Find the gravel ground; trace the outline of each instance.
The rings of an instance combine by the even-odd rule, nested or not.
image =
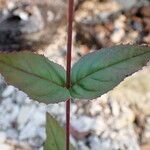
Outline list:
[[[150,67],[143,68],[144,69],[125,81],[112,91],[99,98],[89,101],[82,101],[74,100],[71,104],[71,143],[79,150],[149,150],[150,138],[150,86]],[[102,47],[120,43],[143,43],[150,44],[150,26],[149,5],[147,0],[137,1],[135,0],[126,2],[125,4],[123,0],[110,1],[112,0],[104,0],[101,2],[98,0],[85,0],[78,3],[75,14],[74,32],[74,51],[72,57],[73,63],[77,61],[82,56],[89,52],[93,51]],[[1,103],[0,108],[0,149],[5,150],[42,150],[46,136],[45,131],[45,114],[47,110],[50,113],[59,121],[62,126],[65,126],[65,103],[51,104],[47,106],[44,104],[40,104],[28,98],[26,94],[20,91],[14,87],[5,83],[2,77],[0,79],[0,99]],[[60,64],[65,67],[66,63],[66,27],[65,22],[61,23],[51,41],[46,47],[44,51],[39,48],[37,52],[43,54],[50,59]]]

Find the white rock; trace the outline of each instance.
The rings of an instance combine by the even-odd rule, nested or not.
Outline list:
[[[122,15],[116,20],[114,26],[115,24],[115,29],[111,36],[111,41],[115,43],[116,43],[120,42],[123,37],[124,37],[125,33],[125,28],[124,30],[126,17]]]
[[[56,117],[58,121],[62,122],[60,123],[65,123],[66,121],[66,116],[65,118],[66,109],[65,104],[66,103],[62,102],[58,104],[50,104],[47,106],[47,110],[48,112]]]
[[[7,129],[8,125],[9,127],[11,123],[15,121],[19,113],[19,106],[16,105],[12,103],[10,98],[8,98],[2,102],[0,109],[0,123],[3,127],[4,130],[5,126]]]
[[[78,144],[78,150],[91,150],[81,141],[79,141]]]
[[[101,150],[112,150],[111,147],[112,147],[110,139],[105,139],[107,140],[103,140],[100,142],[100,146]]]
[[[20,140],[24,140],[38,136],[37,135],[37,130],[34,124],[30,122],[21,130],[19,137]]]
[[[123,8],[128,9],[134,6],[137,2],[137,0],[115,0],[120,3]]]
[[[38,136],[40,136],[44,141],[46,138],[46,131],[45,127],[39,127],[37,130]]]
[[[47,105],[43,103],[40,103],[38,104],[39,108],[38,106],[39,111],[44,112],[45,114],[47,106]]]
[[[61,114],[65,114],[65,104],[66,103],[62,102],[58,104],[49,104],[47,108],[47,110],[51,113],[55,115],[56,113],[56,115]]]
[[[39,150],[44,150],[44,148],[42,147],[40,147]]]
[[[70,135],[70,142],[75,148],[77,143],[76,140],[72,137],[74,136]]]
[[[29,139],[29,144],[34,147],[41,147],[44,142],[44,141],[41,137],[37,136]]]
[[[90,110],[89,110],[92,116],[94,116],[100,113],[102,109],[100,105],[99,101],[95,100],[97,101],[92,100],[94,101],[91,101]]]
[[[7,129],[6,134],[7,134],[7,138],[13,139],[17,139],[18,138],[18,134],[17,130],[13,129],[9,128],[11,129]]]
[[[53,12],[49,10],[47,13],[48,18],[47,16],[47,18],[49,22],[54,21],[55,17],[55,16],[54,12]]]
[[[3,90],[2,97],[6,97],[10,96],[14,91],[15,93],[15,88],[13,86],[9,85],[9,87],[8,85],[4,91]]]
[[[111,36],[111,41],[115,43],[116,43],[120,42],[123,37],[124,37],[125,33],[124,29],[117,28],[113,33]]]
[[[14,106],[13,102],[11,98],[7,97],[8,98],[3,99],[1,106],[2,109],[3,107],[3,111],[6,113],[11,112]]]
[[[18,105],[14,105],[12,110],[11,113],[9,113],[11,119],[10,120],[11,122],[15,121],[19,114],[19,111],[20,109]]]
[[[71,113],[70,112],[71,116],[73,116],[77,109],[77,105],[73,104],[71,104],[71,111],[70,109]]]
[[[18,104],[23,104],[25,101],[27,97],[27,96],[24,92],[20,91],[17,91],[15,100],[17,103]]]
[[[118,103],[116,102],[118,101],[112,100],[110,101],[109,102],[111,107],[112,113],[115,117],[119,116],[120,112],[120,107]]]
[[[56,114],[58,113],[59,109],[59,105],[57,104],[50,104],[47,106],[47,110],[51,115],[51,113],[55,115]]]
[[[91,150],[100,150],[101,148],[100,141],[98,137],[96,136],[91,136],[89,139]]]
[[[1,115],[0,118],[0,128],[1,130],[5,130],[9,127],[11,126],[10,123],[10,115],[8,114],[7,116],[6,114],[2,117]]]
[[[19,115],[17,119],[18,125],[19,125],[19,129],[22,129],[27,122],[32,116],[35,112],[36,108],[36,106],[37,105],[33,104],[28,105],[30,104],[26,105],[25,105],[21,107]]]
[[[107,129],[107,126],[108,128],[106,121],[102,118],[104,117],[98,116],[97,116],[94,121],[92,128],[93,131],[98,135],[100,135],[103,131]]]
[[[44,125],[46,122],[46,114],[44,112],[40,112],[37,108],[36,112],[35,110],[34,113],[30,119],[31,121],[32,119],[32,121],[36,127],[38,127]]]
[[[80,132],[86,132],[92,129],[93,123],[94,123],[94,119],[87,116],[79,116],[81,117],[76,118],[78,117],[72,117],[71,124],[73,128]]]
[[[2,131],[0,131],[0,143],[4,143],[6,139],[6,133]]]
[[[12,146],[8,145],[3,143],[4,144],[0,144],[0,150],[14,150]]]

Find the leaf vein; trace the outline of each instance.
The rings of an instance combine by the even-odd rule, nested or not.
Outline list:
[[[117,65],[126,61],[140,56],[150,53],[149,51],[135,56],[133,56],[129,58],[124,59],[120,61],[116,62],[112,64],[110,64],[104,67],[100,68],[96,70],[91,73],[90,73],[79,79],[72,84],[72,88],[75,84],[77,84],[82,80],[95,73],[107,68],[109,68],[113,66]]]
[[[7,63],[0,60],[0,64],[1,63],[9,67],[11,66],[13,69],[17,70],[26,74],[31,74],[29,75],[34,76],[43,80],[45,80],[49,82],[57,85],[58,86],[64,87],[64,85],[62,85],[47,79],[43,77],[38,75],[24,70],[15,66],[8,64]]]

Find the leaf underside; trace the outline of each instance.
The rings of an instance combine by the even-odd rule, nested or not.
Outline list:
[[[24,51],[24,52],[3,53],[0,53],[0,72],[5,78],[8,83],[13,85],[15,86],[26,93],[33,99],[37,100],[40,102],[48,103],[52,103],[62,101],[67,99],[70,95],[68,91],[65,87],[66,78],[65,75],[65,70],[60,66],[51,61],[50,61],[46,58],[44,56],[35,54],[31,52]]]
[[[49,114],[47,113],[46,129],[46,133],[47,137],[46,141],[44,145],[44,150],[66,150],[66,145],[65,140],[66,138],[64,129],[61,127],[60,126],[56,120]],[[70,147],[71,149],[69,150],[75,150],[75,149],[71,144]]]
[[[122,45],[117,45],[119,46],[114,46],[110,48],[105,48],[95,52],[93,52],[87,55],[82,58],[73,66],[72,71],[72,86],[70,89],[70,93],[72,97],[82,99],[91,99],[96,98],[107,92],[112,89],[118,84],[125,78],[130,75],[142,68],[150,59],[150,47],[146,46],[142,46]]]

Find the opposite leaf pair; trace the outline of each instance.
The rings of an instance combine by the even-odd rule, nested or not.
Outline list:
[[[102,49],[98,51],[90,53],[82,58],[73,66],[71,75],[72,85],[70,89],[66,89],[66,73],[63,67],[49,60],[43,56],[35,54],[31,52],[23,51],[25,52],[0,53],[0,72],[5,78],[8,83],[16,86],[21,90],[25,92],[32,98],[40,102],[49,103],[53,103],[57,102],[64,101],[68,98],[90,99],[98,97],[110,90],[122,81],[126,77],[130,75],[145,66],[150,59],[150,47],[146,46],[119,45],[118,45],[113,47],[107,48]]]

